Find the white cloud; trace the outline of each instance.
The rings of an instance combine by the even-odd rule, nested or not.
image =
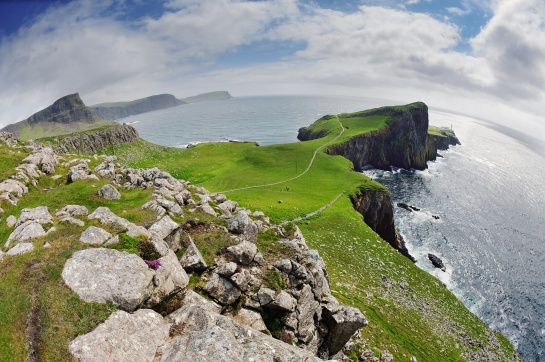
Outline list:
[[[79,91],[87,105],[104,101],[128,100],[153,94],[168,92],[181,96],[219,89],[228,89],[234,94],[307,93],[340,94],[392,98],[409,101],[423,100],[442,108],[465,108],[498,121],[514,114],[538,121],[545,98],[545,71],[543,62],[545,51],[545,4],[540,0],[474,0],[463,2],[461,8],[489,7],[495,14],[477,37],[471,40],[472,54],[454,51],[460,42],[460,28],[447,20],[441,22],[430,15],[377,6],[363,6],[349,13],[323,9],[313,3],[303,4],[295,0],[248,1],[238,0],[174,0],[168,3],[162,16],[127,22],[116,16],[124,10],[125,2],[80,0],[53,9],[13,36],[0,41],[0,124],[15,122],[27,117],[65,94]],[[263,40],[297,45],[291,56],[265,64],[248,64],[226,68],[216,62],[217,57],[229,53],[235,54],[240,47],[259,47]]]

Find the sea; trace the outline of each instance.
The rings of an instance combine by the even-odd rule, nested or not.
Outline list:
[[[440,152],[441,156],[423,171],[396,169],[385,171],[369,170],[364,173],[389,188],[395,204],[403,202],[420,210],[411,212],[395,206],[396,223],[419,267],[436,276],[473,312],[494,329],[499,330],[511,340],[525,360],[531,362],[545,361],[545,188],[545,157],[535,149],[536,143],[527,142],[515,132],[486,121],[442,110],[429,109],[430,124],[452,128],[462,144]],[[326,96],[264,96],[260,97],[239,97],[228,100],[189,104],[129,117],[118,121],[132,124],[144,139],[164,146],[181,147],[202,142],[255,141],[262,145],[297,142],[297,129],[311,124],[323,115],[357,111],[397,103],[378,99]],[[434,268],[428,258],[429,252],[443,259],[446,271]]]

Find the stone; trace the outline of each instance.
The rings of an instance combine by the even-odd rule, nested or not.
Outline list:
[[[4,252],[0,250],[0,264],[2,262],[5,254]]]
[[[7,217],[6,222],[6,226],[9,228],[13,228],[15,225],[17,221],[16,217],[13,215],[11,215]]]
[[[198,206],[196,207],[197,211],[200,211],[209,214],[213,216],[217,216],[217,213],[209,204],[205,203]]]
[[[53,219],[46,206],[40,206],[35,208],[25,208],[21,210],[20,216],[15,226],[16,228],[21,225],[29,221],[33,221],[38,223],[42,225],[49,224],[53,223]]]
[[[160,263],[160,267],[157,269],[153,278],[153,282],[154,288],[149,298],[144,305],[147,307],[152,307],[160,302],[164,299],[179,291],[187,285],[189,281],[189,277],[188,276],[180,264],[175,254],[172,250],[169,250],[167,254],[159,259]]]
[[[320,303],[314,299],[314,296],[311,285],[305,284],[302,289],[299,297],[297,301],[296,311],[297,319],[297,336],[303,343],[308,344],[314,337],[316,330],[314,322],[316,314],[321,317]],[[315,319],[319,321],[319,318]]]
[[[445,265],[444,264],[442,260],[437,256],[433,254],[429,253],[428,254],[428,258],[432,263],[435,268],[438,268],[442,270],[443,272],[446,271]]]
[[[175,222],[167,215],[166,215],[150,226],[148,230],[150,234],[159,239],[163,240],[180,226]]]
[[[257,246],[249,241],[245,240],[240,243],[229,247],[226,250],[226,256],[228,260],[235,262],[239,264],[247,266],[251,264],[257,252]]]
[[[261,306],[266,306],[273,302],[276,296],[276,292],[273,290],[269,288],[260,288],[257,294],[258,299]]]
[[[287,274],[291,273],[292,269],[292,264],[291,260],[287,259],[282,259],[275,262],[274,266],[280,271],[286,274]]]
[[[0,183],[0,193],[7,193],[12,195],[18,198],[23,196],[23,195],[28,193],[28,188],[22,183],[16,180],[12,179],[7,179],[1,182]]]
[[[229,279],[232,283],[236,285],[242,292],[246,292],[248,290],[251,276],[249,271],[243,269],[239,272],[237,272],[232,275]]]
[[[98,192],[99,196],[100,196],[108,200],[118,200],[121,198],[121,194],[119,192],[114,186],[110,184],[105,184]]]
[[[191,240],[184,253],[180,259],[180,263],[186,272],[202,271],[207,268],[207,265],[201,254],[192,240]]]
[[[38,178],[43,175],[45,174],[38,169],[37,165],[33,164],[22,164],[18,166],[17,165],[16,170],[24,172],[24,173],[30,177],[34,178]]]
[[[116,235],[115,236],[106,241],[106,242],[102,245],[106,247],[118,244],[119,242],[119,237],[120,236]]]
[[[223,203],[224,202],[228,200],[224,194],[215,194],[214,197],[215,202],[219,204]]]
[[[75,205],[65,205],[64,207],[59,210],[56,211],[55,215],[59,217],[63,217],[70,216],[68,217],[81,216],[86,216],[89,214],[88,210],[85,206]]]
[[[114,361],[121,362],[152,361],[155,356],[158,347],[167,340],[169,333],[169,325],[161,315],[150,309],[140,309],[131,314],[124,311],[117,311],[111,314],[109,318],[92,331],[76,338],[69,344],[69,351],[73,359],[79,361]]]
[[[258,242],[257,241],[257,237],[258,229],[257,225],[253,222],[245,212],[240,212],[233,217],[227,219],[227,227],[229,231],[243,236],[243,238],[254,243]]]
[[[26,242],[39,237],[46,235],[46,233],[41,224],[35,221],[28,221],[23,224],[16,227],[14,231],[10,234],[4,246],[8,248],[12,241],[19,242]]]
[[[61,219],[60,222],[64,222],[81,226],[82,228],[85,224],[84,221],[71,217],[65,217]]]
[[[90,226],[84,231],[80,237],[79,241],[85,244],[100,245],[113,236],[104,229],[93,226]]]
[[[148,230],[141,226],[136,225],[123,218],[116,215],[112,212],[106,207],[99,207],[87,217],[90,220],[94,219],[98,219],[102,224],[113,224],[118,226],[130,236],[135,237],[149,237]]]
[[[207,293],[219,302],[224,305],[229,305],[234,303],[241,295],[241,291],[233,284],[228,280],[222,277],[217,274],[214,274],[205,286],[204,289]]]
[[[189,305],[179,309],[166,318],[173,324],[172,330],[183,329],[183,333],[175,336],[160,347],[154,362],[181,361],[218,362],[244,362],[248,361],[261,362],[292,362],[296,361],[315,362],[322,361],[310,352],[288,344],[241,324],[230,318],[206,310],[196,305]]]
[[[231,316],[235,321],[258,331],[268,331],[266,326],[261,315],[257,312],[244,308],[243,308],[236,314]]]
[[[99,248],[92,248],[75,252],[70,259],[66,262],[61,275],[68,287],[76,293],[85,301],[103,303],[112,302],[121,309],[128,311],[132,311],[139,307],[151,294],[153,287],[153,279],[155,272],[149,268],[143,260],[136,255],[111,249]]]
[[[98,177],[92,173],[88,166],[87,162],[83,162],[79,164],[71,167],[67,175],[67,183],[71,183],[75,181],[85,179],[89,179],[98,180]]]
[[[23,162],[34,164],[38,166],[42,172],[49,175],[55,172],[55,168],[59,163],[59,158],[55,154],[52,148],[48,147],[43,147],[24,158]]]
[[[350,339],[355,332],[368,323],[365,317],[358,309],[352,307],[342,306],[334,303],[332,304],[327,304],[323,307],[322,314],[322,318],[327,326],[329,332],[321,348],[327,350],[330,357],[338,352],[339,352]]]
[[[115,167],[114,163],[110,162],[104,162],[94,168],[94,170],[98,175],[102,177],[110,180],[114,180],[115,178]]]
[[[237,264],[233,262],[229,262],[227,263],[219,264],[215,270],[215,273],[227,278],[231,277],[235,272],[237,268]]]
[[[288,312],[294,311],[297,304],[297,300],[295,298],[285,291],[281,291],[275,298],[271,303],[267,304],[267,308],[276,309],[283,311],[290,311]]]
[[[222,307],[218,304],[205,298],[191,289],[185,291],[184,297],[182,301],[182,306],[191,305],[189,304],[197,305],[209,311],[217,313],[221,313]]]
[[[11,256],[24,254],[30,252],[34,250],[34,245],[31,243],[27,243],[23,242],[16,245],[5,254]]]

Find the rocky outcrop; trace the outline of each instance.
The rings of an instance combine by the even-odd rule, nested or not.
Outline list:
[[[95,119],[88,108],[85,105],[77,92],[63,97],[54,102],[52,105],[34,114],[25,120],[14,124],[9,125],[2,129],[3,130],[19,135],[22,129],[27,125],[35,125],[40,123],[47,122],[66,124],[77,122],[91,123],[95,122]]]
[[[89,107],[91,113],[96,116],[110,120],[116,120],[130,116],[165,108],[176,106],[187,103],[182,100],[179,100],[174,96],[170,94],[161,94],[147,97],[128,102],[117,102],[98,104]]]
[[[139,138],[138,132],[131,125],[115,125],[102,130],[94,131],[90,131],[83,133],[78,136],[66,137],[57,139],[58,145],[54,152],[61,154],[79,152],[84,153],[92,153],[114,146],[131,143]]]
[[[363,217],[366,224],[393,247],[413,261],[416,261],[409,253],[402,237],[399,233],[395,225],[394,214],[394,209],[390,194],[387,189],[364,189],[359,191],[355,194],[350,196],[353,206]]]

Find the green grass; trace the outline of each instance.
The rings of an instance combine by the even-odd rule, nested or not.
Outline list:
[[[15,169],[29,153],[23,148],[18,149],[14,149],[6,146],[4,143],[0,142],[0,182],[11,176],[17,173]]]
[[[87,131],[99,127],[115,124],[113,121],[98,120],[92,123],[84,122],[72,122],[68,124],[53,122],[42,122],[30,125],[31,124],[25,124],[21,130],[19,137],[24,141],[33,139],[37,139],[47,137],[51,137],[71,133]]]

